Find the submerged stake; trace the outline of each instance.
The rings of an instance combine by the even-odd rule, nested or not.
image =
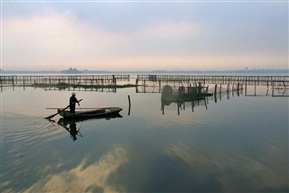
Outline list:
[[[129,108],[128,115],[130,115],[131,106],[130,95],[128,95]]]

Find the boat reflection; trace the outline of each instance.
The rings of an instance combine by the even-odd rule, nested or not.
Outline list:
[[[103,119],[109,120],[115,118],[122,118],[122,117],[118,112],[117,114],[113,114],[109,116],[104,117],[90,118],[76,118],[72,119],[66,118],[60,118],[57,123],[57,124],[61,126],[69,132],[71,137],[73,141],[77,140],[78,135],[79,136],[82,137],[84,136],[80,133],[80,129],[81,127],[83,122],[88,120]],[[77,123],[79,123],[79,127],[77,127]]]
[[[206,107],[207,110],[207,97],[214,95],[210,93],[207,93],[207,91],[206,87],[196,86],[198,87],[190,87],[186,89],[185,87],[179,87],[177,91],[174,91],[172,87],[168,85],[165,85],[162,90],[161,101],[161,106],[162,114],[164,114],[164,107],[167,106],[172,105],[170,104],[175,103],[177,104],[178,116],[180,113],[180,109],[185,109],[185,103],[187,102],[191,102],[192,106],[192,111],[194,111],[195,104],[199,105],[203,103]]]

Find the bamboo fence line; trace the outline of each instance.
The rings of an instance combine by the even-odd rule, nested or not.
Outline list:
[[[115,84],[119,81],[129,81],[131,76],[127,75],[19,75],[1,75],[0,78],[0,85],[3,86],[28,86],[36,84],[57,84],[62,83],[69,84],[90,85],[108,85],[112,84],[117,85]]]

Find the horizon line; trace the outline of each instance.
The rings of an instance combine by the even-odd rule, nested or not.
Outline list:
[[[89,69],[80,70],[73,68],[75,69],[58,70],[4,70],[0,68],[0,72],[41,72],[66,72],[73,71],[81,73],[82,72],[234,72],[239,71],[237,72],[243,71],[241,72],[256,71],[289,71],[289,68],[285,69],[287,68],[280,69],[282,68],[274,69],[244,69],[226,70],[87,70]]]

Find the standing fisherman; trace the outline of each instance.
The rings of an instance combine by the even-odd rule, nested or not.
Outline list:
[[[72,97],[71,95],[69,102],[70,106],[70,112],[75,113],[75,106],[77,102],[78,104],[79,105],[80,100],[79,102],[75,96],[76,96],[76,93],[72,93]]]

